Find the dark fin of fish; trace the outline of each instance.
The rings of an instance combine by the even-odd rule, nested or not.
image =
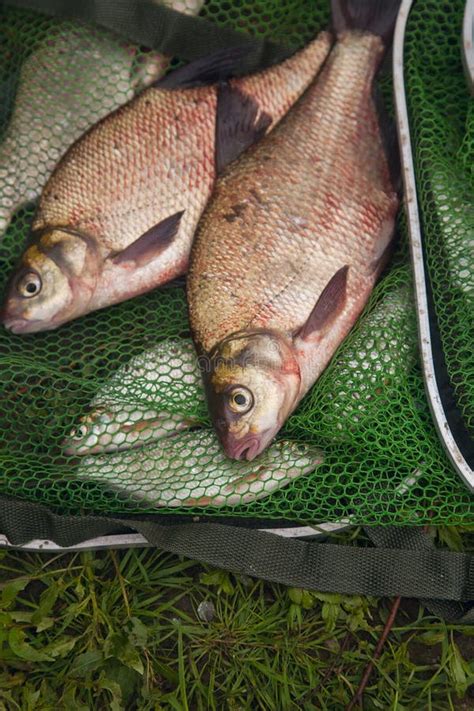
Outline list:
[[[389,242],[385,247],[380,255],[372,260],[369,265],[368,272],[369,276],[375,274],[377,279],[381,275],[385,268],[388,264],[393,253],[396,242],[399,235],[396,231],[392,238]]]
[[[133,262],[138,266],[142,266],[155,257],[172,243],[177,234],[181,218],[185,211],[180,211],[163,220],[159,223],[151,228],[123,250],[111,256],[111,261],[115,264],[122,264],[126,262]]]
[[[388,163],[391,181],[394,191],[400,195],[402,188],[400,156],[398,138],[395,121],[390,116],[385,106],[380,88],[375,83],[372,92],[373,101],[378,115],[380,132]]]
[[[337,271],[329,281],[323,290],[307,321],[295,335],[305,341],[317,332],[327,328],[342,310],[346,302],[346,295],[347,277],[349,266],[345,265]]]
[[[151,85],[157,88],[172,89],[182,89],[216,83],[227,79],[241,72],[243,62],[247,56],[251,48],[244,45],[243,46],[226,48],[196,60],[183,67],[182,66]]]
[[[387,47],[391,42],[400,5],[402,0],[331,0],[332,24],[336,34],[352,30],[362,30],[382,37],[384,43]]]
[[[272,117],[265,112],[261,111],[257,102],[250,96],[228,85],[219,86],[218,95],[216,125],[216,170],[218,175],[232,161],[236,159],[240,154],[263,136],[272,122]]]

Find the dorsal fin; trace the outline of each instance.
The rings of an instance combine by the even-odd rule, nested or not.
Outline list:
[[[218,94],[216,128],[216,171],[219,175],[225,167],[245,150],[263,136],[272,122],[272,117],[261,109],[253,97],[242,92],[238,89],[227,85],[219,86]]]
[[[208,56],[200,58],[172,72],[153,84],[156,88],[173,89],[180,89],[211,84],[223,81],[237,74],[242,68],[242,63],[250,51],[248,46],[243,45],[239,47],[231,47],[220,50]]]

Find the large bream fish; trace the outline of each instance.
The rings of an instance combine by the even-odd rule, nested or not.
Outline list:
[[[216,184],[215,194],[204,215],[195,240],[188,279],[188,297],[192,331],[201,359],[209,357],[203,372],[209,406],[218,435],[229,457],[252,460],[267,446],[319,375],[360,314],[383,267],[392,238],[399,201],[393,184],[372,93],[374,78],[393,29],[398,2],[350,2],[339,0],[333,3],[333,20],[338,40],[316,81],[278,127],[229,169]]]
[[[222,83],[195,86],[205,80],[229,74],[242,62],[242,50],[229,50],[178,70],[97,124],[69,149],[45,186],[32,227],[31,240],[10,283],[3,317],[5,326],[17,334],[52,329],[79,316],[143,293],[186,272],[191,244],[198,221],[212,191],[216,173],[277,123],[314,78],[330,49],[331,36],[322,32],[312,43],[284,62],[256,74]]]

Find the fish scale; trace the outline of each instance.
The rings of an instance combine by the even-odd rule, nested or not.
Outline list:
[[[213,182],[215,170],[213,156],[217,95],[203,86],[186,92],[150,90],[116,112],[113,122],[110,118],[98,125],[70,149],[67,160],[60,164],[43,194],[32,230],[40,230],[49,225],[65,225],[79,229],[96,238],[104,252],[123,249],[159,220],[161,211],[167,211],[164,217],[186,208],[182,223],[183,231],[190,230],[198,218],[202,207],[202,186]],[[188,126],[195,121],[194,133],[178,132],[175,126]],[[160,158],[168,149],[171,141],[174,145],[172,155],[163,162]],[[176,180],[169,180],[172,160],[175,167]],[[176,181],[182,190],[176,192]]]

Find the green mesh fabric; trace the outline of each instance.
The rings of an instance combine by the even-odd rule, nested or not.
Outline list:
[[[459,39],[455,34],[447,31],[447,20],[456,30],[462,26],[463,2],[452,2],[448,16],[439,12],[439,3],[434,0],[415,4],[412,23],[406,46],[407,69],[406,74],[410,91],[409,100],[416,161],[418,190],[423,209],[423,224],[426,234],[427,263],[432,284],[436,314],[450,379],[455,389],[456,399],[470,434],[474,436],[474,104],[466,88],[466,83],[459,70],[460,54]],[[421,31],[431,16],[435,18],[429,33]],[[415,61],[421,52],[423,61]]]
[[[273,448],[255,464],[228,462],[215,447],[190,342],[183,285],[173,285],[80,319],[53,332],[21,337],[0,330],[0,371],[2,404],[0,415],[0,492],[47,505],[60,512],[145,513],[234,516],[316,522],[346,519],[355,523],[388,523],[459,522],[473,520],[473,500],[447,461],[434,430],[424,392],[417,351],[417,335],[405,227],[401,219],[401,240],[389,269],[375,289],[367,308],[323,375],[287,423]],[[469,417],[469,375],[472,364],[465,305],[472,296],[458,243],[460,223],[468,240],[468,186],[473,115],[468,113],[459,44],[462,1],[439,6],[435,1],[418,0],[408,25],[408,92],[420,153],[418,170],[423,170],[422,207],[434,214],[426,229],[434,265],[439,265],[440,306],[444,307],[446,342],[451,344],[452,365],[465,413]],[[225,0],[208,0],[200,13],[212,21],[299,47],[328,24],[329,10],[327,0]],[[71,30],[71,26],[21,11],[3,12],[1,32],[7,34],[0,55],[3,137],[8,136],[8,123],[19,88],[22,67],[34,51]],[[23,248],[34,205],[18,209],[0,244],[1,288]],[[114,102],[124,103],[137,88],[128,77],[142,75],[150,57],[136,51],[129,67],[118,53],[124,74],[120,97],[112,77],[111,63],[103,59],[98,71]],[[13,160],[0,165],[0,197],[11,194]],[[87,121],[97,95],[91,85],[83,96]],[[464,316],[465,329],[459,335],[449,318]],[[63,67],[69,78],[77,71],[77,63],[69,62]],[[441,241],[451,258],[443,261],[437,256]],[[39,150],[36,166],[45,166],[48,156]],[[72,28],[76,40],[87,29]],[[390,95],[390,81],[384,80],[384,94]],[[17,153],[30,150],[18,141]]]

